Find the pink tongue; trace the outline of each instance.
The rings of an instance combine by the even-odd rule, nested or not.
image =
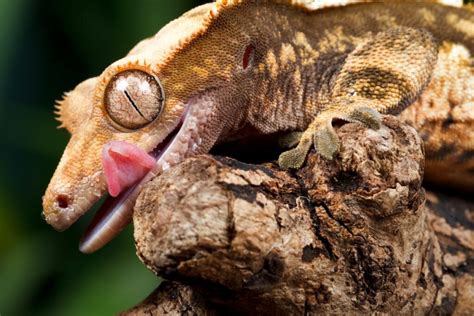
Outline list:
[[[155,164],[155,159],[146,152],[142,150],[135,145],[120,141],[111,141],[104,145],[102,152],[102,163],[109,194],[114,197],[118,196],[123,190],[129,187],[145,176],[145,174],[153,168]]]

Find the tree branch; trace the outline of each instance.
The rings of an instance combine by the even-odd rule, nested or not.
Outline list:
[[[142,192],[135,207],[134,222],[137,253],[147,267],[162,277],[189,285],[188,290],[205,299],[206,307],[198,306],[204,314],[214,310],[268,314],[356,313],[379,312],[414,313],[437,311],[467,310],[473,297],[472,264],[470,273],[456,274],[459,268],[472,258],[472,251],[465,247],[451,256],[440,244],[437,235],[430,225],[440,218],[425,209],[425,192],[421,187],[424,157],[421,141],[415,130],[386,115],[383,128],[375,132],[355,124],[346,124],[337,130],[342,144],[340,155],[328,162],[312,152],[303,168],[294,172],[281,171],[276,164],[253,165],[226,158],[205,155],[189,159],[150,182]],[[470,232],[452,232],[462,242],[474,247]],[[158,308],[163,302],[152,297]],[[168,289],[159,287],[158,293],[166,293]],[[446,267],[456,272],[445,273]]]

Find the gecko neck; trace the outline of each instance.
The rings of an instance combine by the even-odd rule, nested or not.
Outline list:
[[[313,15],[298,9],[288,9],[279,5],[260,14],[266,14],[273,23],[265,22],[250,14],[245,17],[250,21],[257,21],[256,32],[252,35],[256,37],[261,49],[254,65],[254,79],[252,83],[252,96],[249,100],[248,109],[244,119],[260,133],[266,134],[282,131],[304,130],[321,109],[325,107],[329,98],[332,86],[346,56],[354,47],[354,43],[348,43],[345,38],[339,39],[335,36],[328,42],[321,46],[328,34],[320,34]]]

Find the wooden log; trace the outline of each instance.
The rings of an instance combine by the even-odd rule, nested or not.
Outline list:
[[[334,160],[328,161],[311,152],[304,167],[297,171],[281,171],[275,163],[257,165],[243,163],[233,159],[204,155],[188,159],[151,181],[142,192],[135,206],[134,221],[137,253],[146,266],[160,276],[187,285],[187,290],[204,299],[205,304],[196,307],[200,314],[228,311],[236,313],[280,314],[415,313],[465,313],[472,310],[473,291],[473,209],[470,203],[465,212],[465,228],[451,226],[449,233],[443,219],[444,213],[434,211],[436,196],[430,192],[429,207],[425,207],[425,192],[422,186],[424,154],[422,143],[415,130],[391,116],[385,116],[383,128],[375,132],[356,124],[345,124],[337,130],[342,144],[341,151]],[[159,299],[152,298],[131,311],[149,310],[151,299],[159,310],[168,289],[159,287]]]

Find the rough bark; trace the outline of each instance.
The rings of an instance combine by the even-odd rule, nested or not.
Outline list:
[[[139,305],[119,315],[205,315],[210,309],[201,295],[194,290],[191,286],[189,286],[175,282],[164,282]]]
[[[373,131],[354,124],[346,124],[337,130],[342,144],[340,155],[328,162],[312,152],[302,170],[291,172],[282,171],[273,162],[261,165],[247,164],[232,159],[205,155],[189,159],[150,182],[142,192],[135,207],[134,222],[137,253],[146,266],[160,276],[178,282],[161,288],[143,303],[127,313],[132,314],[150,313],[161,314],[166,308],[176,314],[184,314],[182,306],[193,307],[191,314],[212,314],[228,311],[235,313],[282,314],[412,313],[459,314],[472,313],[474,294],[474,231],[473,205],[461,200],[451,203],[447,197],[429,193],[427,207],[422,183],[424,154],[421,141],[415,130],[388,115],[381,130]],[[179,297],[193,297],[183,301],[177,300],[169,293],[184,293]]]

